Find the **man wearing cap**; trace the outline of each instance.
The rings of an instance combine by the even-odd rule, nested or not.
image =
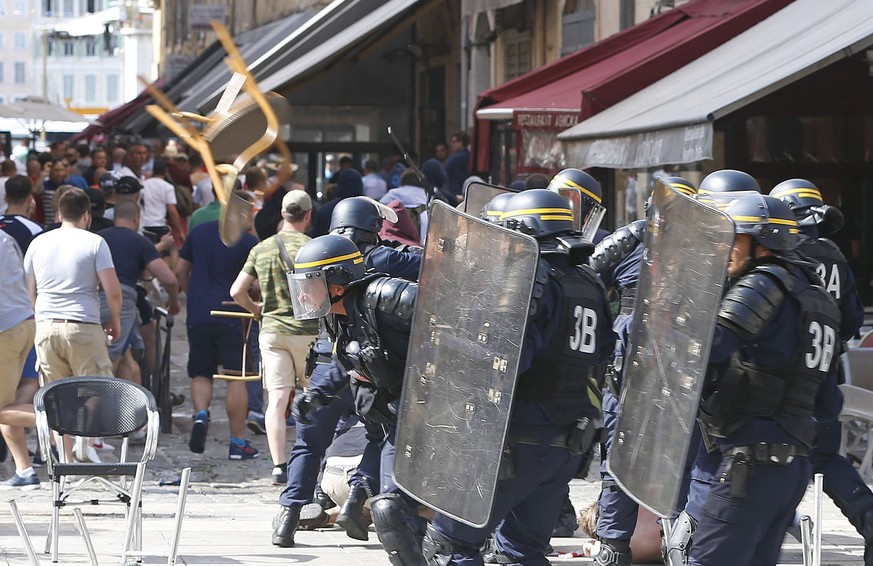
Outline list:
[[[135,177],[131,176],[125,176],[115,179],[114,183],[108,177],[112,174],[107,174],[102,176],[99,183],[103,191],[106,198],[106,202],[114,205],[122,201],[131,201],[139,203],[142,186],[141,182]],[[114,212],[113,208],[108,207],[103,216],[114,221]]]
[[[191,165],[189,162],[189,155],[177,146],[173,145],[167,147],[162,156],[167,162],[168,173],[173,182],[177,185],[185,186],[190,190],[192,189],[191,176]]]
[[[261,319],[259,342],[263,366],[264,384],[268,397],[265,419],[268,443],[274,467],[274,476],[283,478],[285,469],[286,420],[285,410],[294,387],[303,386],[304,369],[310,344],[315,340],[318,328],[314,320],[295,320],[286,274],[293,267],[286,264],[278,246],[283,245],[289,259],[295,257],[299,248],[311,239],[303,233],[311,226],[312,203],[308,194],[301,190],[290,190],[282,199],[282,227],[276,235],[261,242],[252,249],[245,264],[231,287],[231,295],[238,304]],[[256,281],[260,288],[261,302],[254,302],[249,293]]]
[[[106,206],[104,192],[98,189],[88,188],[85,191],[89,198],[91,205],[92,221],[89,230],[96,233],[114,225],[114,221],[105,218],[105,210]]]

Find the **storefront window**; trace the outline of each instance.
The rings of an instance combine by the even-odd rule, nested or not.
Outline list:
[[[747,119],[745,125],[749,161],[764,163],[823,163],[870,162],[873,158],[873,117],[843,116],[757,116]]]
[[[293,111],[291,134],[291,142],[346,142],[351,143],[376,141],[372,132],[385,130],[390,123],[382,127],[381,122],[385,121],[382,117],[379,109],[354,108],[302,107],[296,107]]]

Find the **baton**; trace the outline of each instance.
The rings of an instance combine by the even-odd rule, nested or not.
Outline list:
[[[414,171],[424,185],[430,185],[427,206],[429,210],[435,197],[437,188],[429,183],[423,173],[417,165],[411,158],[399,140],[394,134],[391,126],[387,126],[387,132],[401,153],[404,159]]]

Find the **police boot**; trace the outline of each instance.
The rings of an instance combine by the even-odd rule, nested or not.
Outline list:
[[[370,499],[370,505],[373,522],[379,539],[389,556],[389,560],[393,566],[427,566],[421,551],[422,546],[421,523],[417,516],[412,517],[409,507],[399,494],[382,494]]]
[[[572,537],[575,531],[579,528],[575,510],[569,498],[565,497],[560,510],[557,523],[552,534],[553,537]]]
[[[272,544],[281,547],[294,547],[294,535],[298,527],[300,519],[301,505],[293,505],[291,506],[283,506],[277,515],[273,518],[273,525],[274,531],[272,537]]]
[[[315,502],[321,506],[325,510],[331,509],[336,506],[336,503],[322,490],[320,485],[316,485],[314,498]]]
[[[598,552],[594,557],[594,564],[601,566],[630,566],[632,561],[629,539],[604,539],[600,541],[600,547]]]
[[[356,485],[351,487],[348,498],[343,505],[336,519],[336,523],[344,528],[349,537],[357,540],[368,541],[368,525],[363,513],[363,509],[368,497],[367,493],[364,487],[360,485]]]

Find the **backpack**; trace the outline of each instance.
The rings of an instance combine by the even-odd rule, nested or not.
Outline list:
[[[177,200],[176,207],[180,216],[188,217],[193,213],[194,209],[193,197],[191,191],[185,187],[180,185],[174,184],[175,195]]]

